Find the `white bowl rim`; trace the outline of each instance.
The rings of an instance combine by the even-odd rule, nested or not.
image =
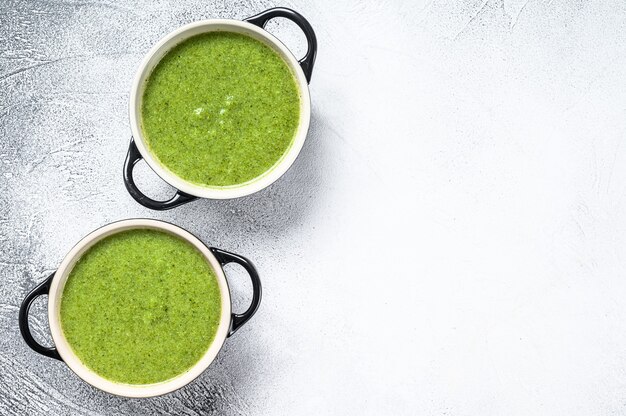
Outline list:
[[[190,23],[171,32],[158,41],[146,55],[139,66],[132,84],[129,103],[129,111],[131,131],[140,154],[154,172],[166,182],[175,188],[187,194],[199,197],[213,199],[228,199],[242,197],[262,190],[280,178],[292,165],[301,151],[307,135],[310,122],[310,97],[307,79],[298,61],[287,47],[271,33],[249,22],[231,19],[209,19]],[[272,168],[260,176],[244,184],[222,187],[209,187],[189,182],[181,178],[161,164],[150,152],[144,140],[140,125],[140,115],[141,95],[144,82],[153,68],[167,51],[182,41],[196,34],[209,32],[218,30],[243,33],[263,42],[274,49],[285,61],[292,70],[298,86],[301,104],[299,125],[290,148]]]
[[[50,286],[48,304],[48,315],[50,331],[56,348],[62,359],[74,373],[87,383],[106,392],[123,397],[139,398],[159,396],[181,388],[195,379],[213,362],[228,336],[231,325],[231,312],[232,308],[229,287],[221,264],[206,245],[192,234],[178,226],[159,220],[138,218],[115,221],[93,231],[78,242],[66,255],[56,272]],[[116,233],[133,229],[147,229],[163,231],[179,237],[195,246],[205,257],[214,270],[218,281],[222,301],[221,308],[222,312],[215,337],[209,348],[198,362],[186,372],[172,379],[160,383],[141,385],[133,385],[113,382],[97,374],[83,364],[71,348],[63,333],[60,322],[60,301],[62,292],[68,276],[77,261],[89,248],[102,239]]]

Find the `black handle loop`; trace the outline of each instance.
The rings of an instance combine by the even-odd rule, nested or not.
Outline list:
[[[30,308],[34,300],[41,295],[47,295],[49,291],[51,282],[54,277],[55,273],[52,273],[48,278],[34,288],[26,297],[23,301],[20,307],[18,320],[21,334],[24,340],[29,347],[42,355],[62,361],[62,359],[55,347],[44,347],[35,340],[30,331],[29,320],[28,320]]]
[[[126,188],[132,197],[140,204],[150,209],[157,210],[168,210],[192,201],[198,198],[197,197],[187,194],[179,190],[177,190],[175,195],[170,199],[166,201],[159,201],[151,199],[140,191],[134,182],[133,173],[134,166],[143,158],[140,153],[135,143],[134,138],[131,137],[131,139],[127,155],[124,165],[124,181]]]
[[[252,282],[253,294],[251,304],[245,312],[241,314],[232,313],[231,327],[227,337],[231,336],[242,326],[256,313],[261,301],[262,290],[259,276],[254,266],[251,261],[242,256],[219,249],[211,247],[211,251],[222,265],[224,265],[233,262],[243,266],[248,273]]]
[[[268,21],[277,17],[283,17],[288,19],[297,24],[304,33],[306,37],[308,46],[306,55],[299,61],[301,67],[304,73],[308,83],[310,83],[317,50],[317,43],[316,36],[312,27],[308,21],[299,13],[291,9],[280,7],[269,9],[244,20],[262,28],[264,28]]]

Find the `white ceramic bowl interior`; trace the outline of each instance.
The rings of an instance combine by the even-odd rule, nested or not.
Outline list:
[[[255,25],[244,21],[225,19],[212,19],[192,23],[184,26],[172,32],[160,40],[148,53],[140,65],[133,82],[130,97],[130,123],[132,133],[139,151],[150,167],[165,181],[174,187],[188,194],[204,198],[219,199],[226,199],[244,196],[258,191],[270,185],[286,172],[296,159],[305,141],[310,121],[310,98],[307,80],[297,60],[284,44],[271,34]],[[153,69],[167,52],[186,39],[195,35],[214,31],[222,31],[233,32],[247,35],[264,43],[269,46],[281,56],[291,69],[299,87],[300,97],[300,120],[292,145],[275,166],[261,176],[243,184],[223,187],[211,187],[199,185],[184,180],[161,164],[149,151],[141,130],[141,109],[143,93],[146,81]]]
[[[209,366],[218,353],[227,337],[231,321],[231,303],[229,287],[222,268],[219,262],[207,247],[197,238],[190,233],[174,225],[160,221],[148,219],[131,219],[112,223],[96,230],[82,239],[65,257],[57,271],[52,281],[49,293],[48,308],[48,316],[51,333],[56,349],[66,364],[84,381],[102,390],[116,395],[128,397],[150,397],[164,394],[182,387],[196,378]],[[72,350],[63,333],[60,323],[60,302],[64,286],[71,271],[77,261],[89,248],[102,239],[113,234],[130,229],[154,229],[164,231],[179,237],[194,245],[205,257],[216,273],[222,300],[222,312],[216,335],[214,340],[202,358],[188,371],[170,380],[154,384],[134,385],[115,383],[100,376],[84,365]]]

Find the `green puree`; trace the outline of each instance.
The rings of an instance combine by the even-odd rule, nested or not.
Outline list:
[[[83,363],[97,374],[112,381],[128,384],[149,384],[168,380],[186,371],[200,360],[215,337],[221,314],[221,297],[215,273],[202,254],[188,242],[161,231],[143,229],[124,231],[110,236],[93,245],[78,261],[71,272],[64,288],[61,301],[61,326],[69,344]]]
[[[142,100],[142,130],[149,149],[164,166],[186,181],[206,186],[220,187],[245,183],[258,177],[269,170],[280,160],[292,143],[299,121],[300,97],[294,76],[284,60],[270,47],[246,35],[227,32],[212,32],[194,36],[177,45],[162,58],[148,78]]]

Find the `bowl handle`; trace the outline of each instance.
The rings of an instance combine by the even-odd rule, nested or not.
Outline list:
[[[260,304],[262,292],[261,284],[259,276],[254,266],[251,261],[242,256],[219,249],[211,247],[210,249],[222,266],[232,262],[236,263],[242,266],[248,273],[252,282],[253,294],[251,303],[247,310],[241,314],[232,313],[231,326],[228,334],[229,338],[255,314]]]
[[[19,326],[22,337],[28,346],[35,351],[45,356],[63,361],[55,347],[45,347],[38,343],[31,334],[28,317],[30,308],[34,300],[41,295],[47,295],[49,291],[51,282],[54,277],[55,273],[52,273],[48,278],[34,288],[26,297],[21,304],[19,312]]]
[[[262,28],[264,28],[268,21],[274,18],[279,17],[287,18],[299,26],[306,36],[308,46],[306,55],[299,61],[301,67],[309,84],[310,82],[317,51],[317,43],[316,36],[312,27],[308,21],[299,13],[291,9],[280,7],[269,9],[249,18],[243,19],[246,21]]]
[[[143,158],[138,150],[133,138],[131,136],[131,139],[128,151],[124,165],[124,181],[126,188],[130,194],[137,202],[146,207],[155,210],[167,210],[195,200],[197,197],[190,195],[178,190],[172,198],[166,201],[159,201],[151,199],[140,191],[134,182],[133,173],[134,166]]]

